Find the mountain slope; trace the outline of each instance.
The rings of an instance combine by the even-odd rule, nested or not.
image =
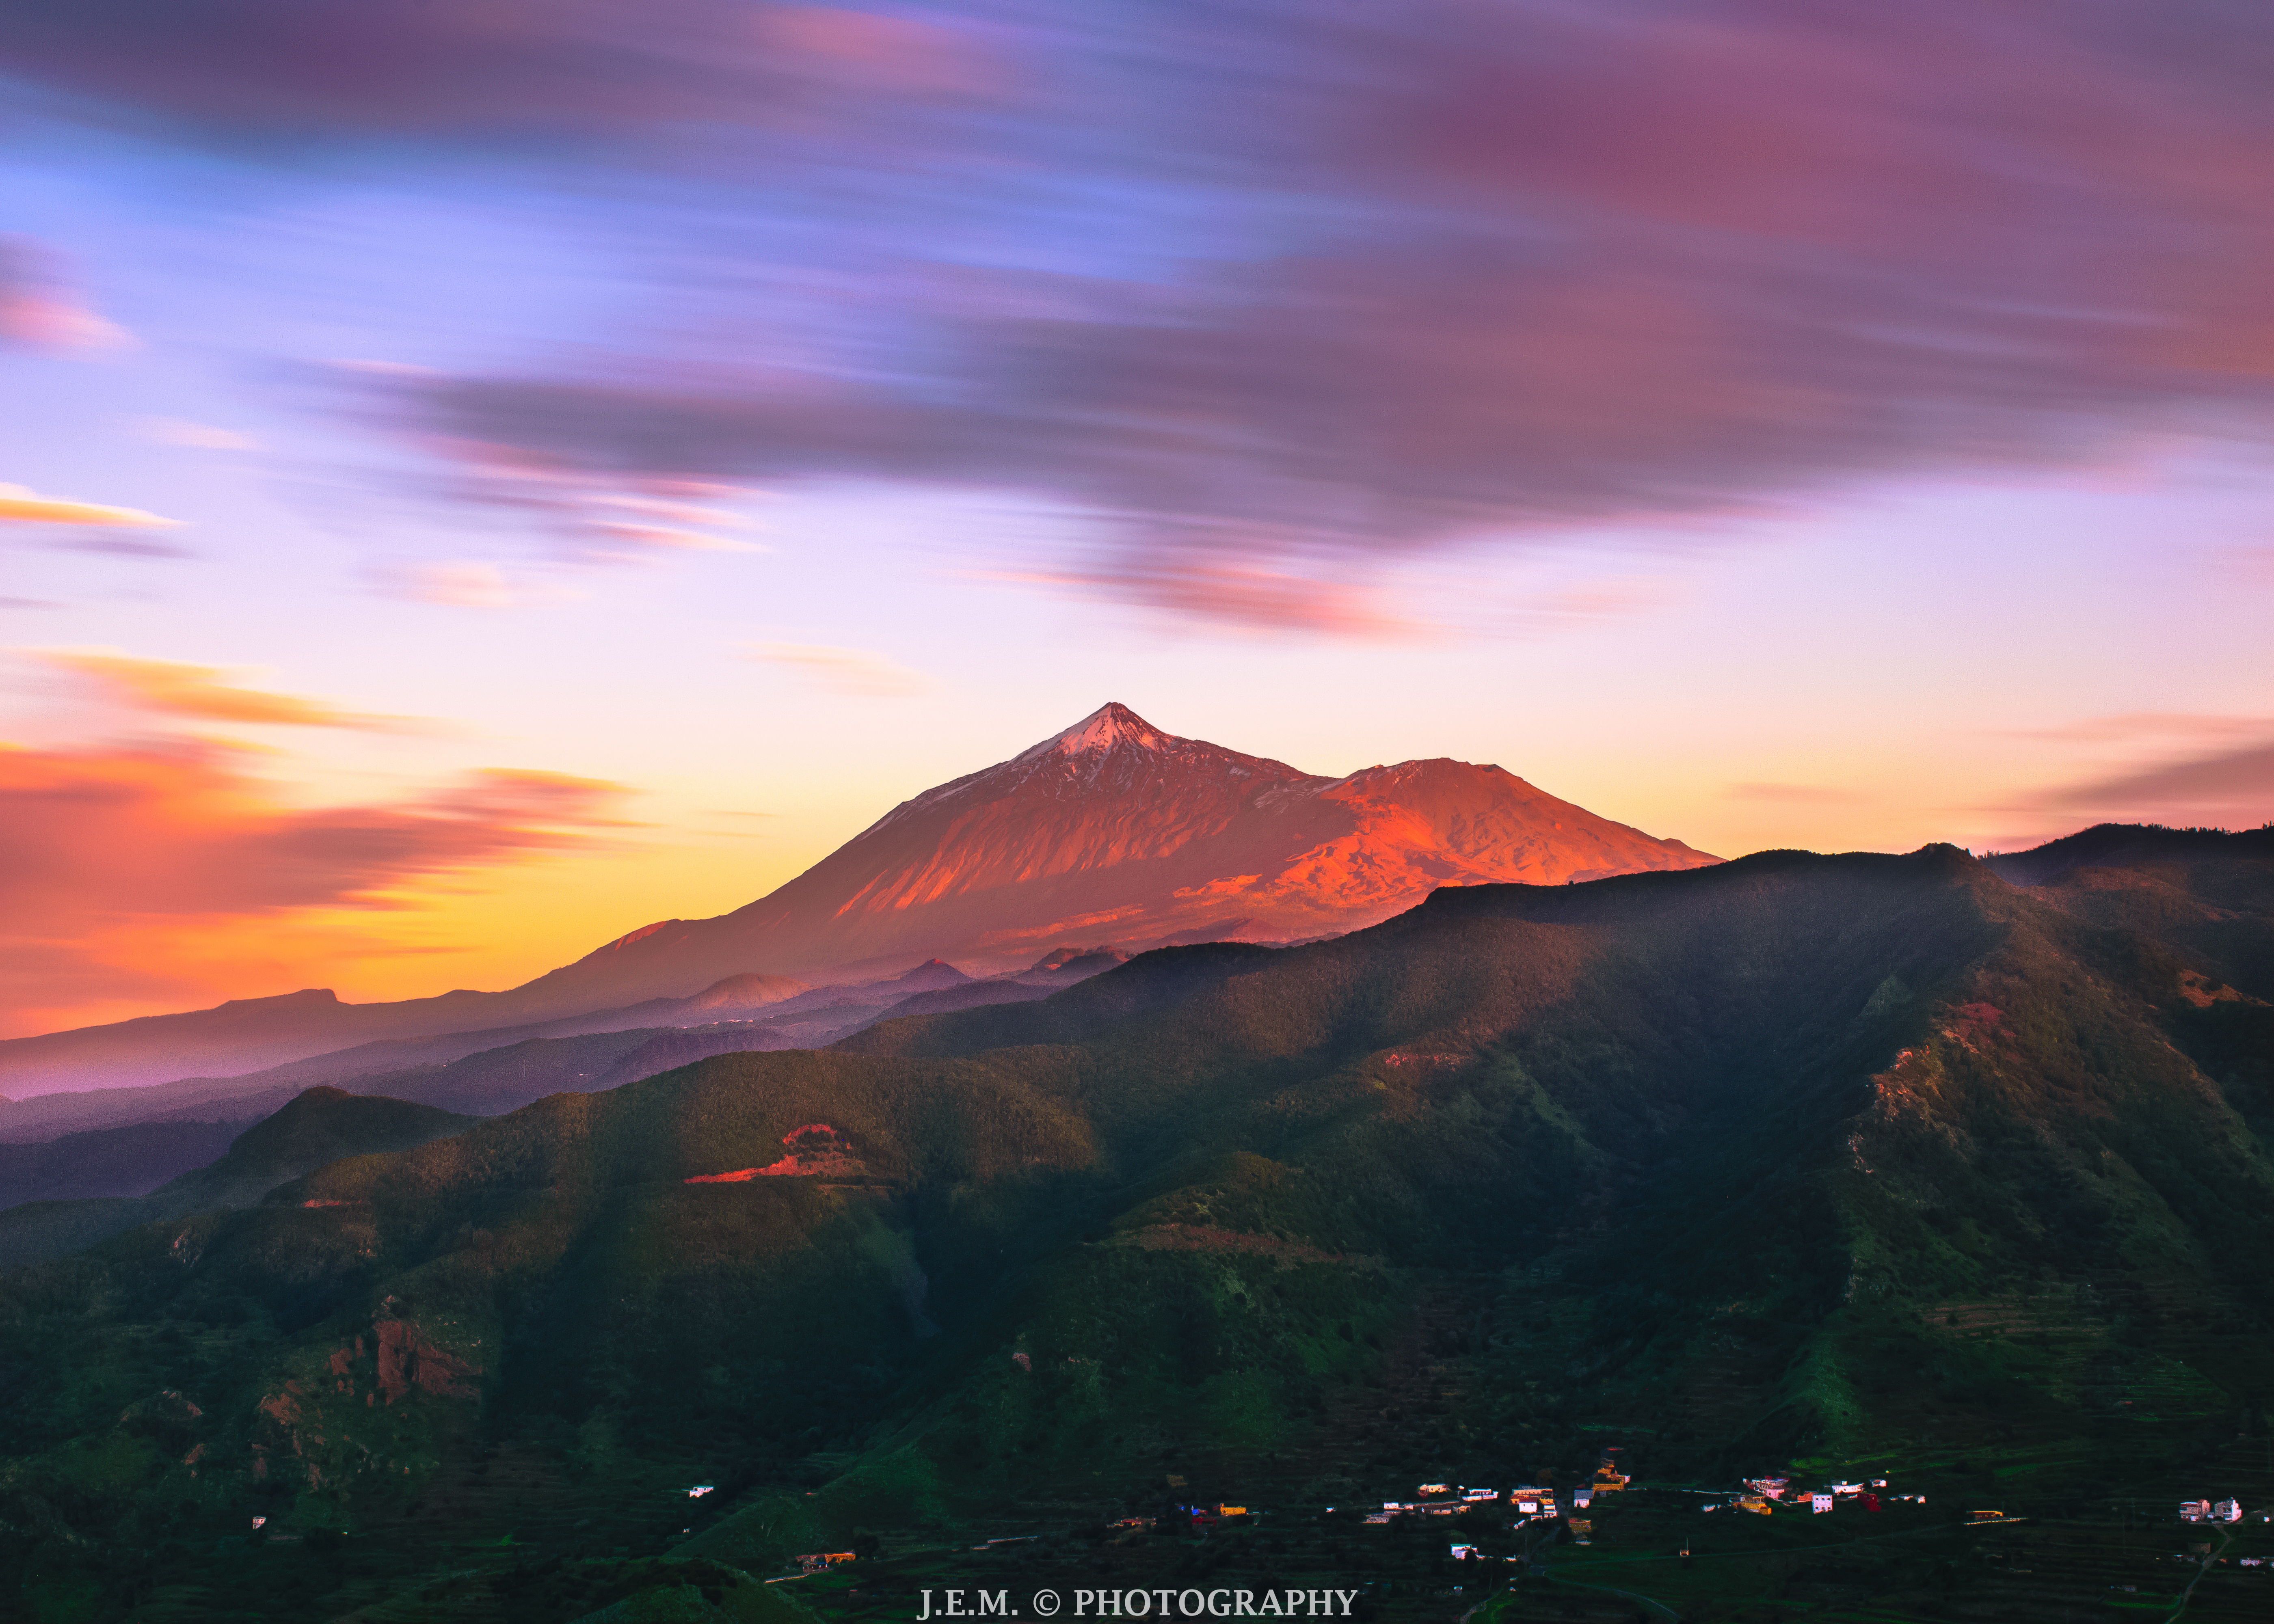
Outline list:
[[[1987,859],[1988,866],[2014,883],[2029,886],[2038,898],[2096,922],[2136,929],[2180,946],[2207,974],[2262,999],[2274,999],[2274,826],[2240,833],[2105,823],[2026,852]]]
[[[1006,762],[916,796],[771,896],[716,920],[655,923],[530,985],[530,994],[590,998],[656,995],[703,981],[727,966],[756,962],[808,977],[831,967],[937,954],[1000,969],[1026,961],[1050,941],[1081,933],[1142,946],[1176,940],[1300,938],[1364,927],[1403,910],[1437,886],[1516,880],[1550,884],[1637,870],[1696,868],[1719,861],[1675,841],[1658,840],[1548,795],[1499,768],[1437,759],[1368,769],[1337,780],[1157,730],[1120,704],[1112,704]]]
[[[2266,1007],[2237,996],[2204,1008],[2179,949],[2047,906],[1949,847],[1901,857],[1787,853],[1577,885],[1453,888],[1380,927],[1302,948],[1230,944],[1161,950],[1038,1003],[890,1020],[832,1050],[724,1056],[601,1094],[561,1095],[408,1153],[330,1165],[249,1210],[123,1235],[86,1258],[0,1282],[0,1344],[22,1400],[0,1417],[0,1540],[58,1515],[72,1534],[5,1552],[57,1573],[260,1497],[286,1527],[351,1529],[418,1574],[445,1524],[461,1545],[511,1536],[516,1562],[697,1532],[682,1549],[753,1569],[869,1531],[1016,1512],[1020,1533],[1059,1506],[1157,1501],[1163,1470],[1276,1508],[1538,1466],[1585,1474],[1609,1421],[1653,1477],[1713,1482],[1809,1458],[1877,1460],[1940,1505],[2001,1505],[2047,1524],[2112,1492],[2174,1500],[2274,1388],[2274,1161],[2262,1138],[2267,1037],[2240,1039],[2258,1071],[2206,1069],[2199,1018]],[[170,1388],[202,1410],[141,1455],[135,1406]],[[453,1616],[508,1618],[514,1579],[503,1568]],[[1389,1398],[1417,1336],[1437,1395]],[[100,1457],[122,1489],[73,1496],[68,1475]],[[471,1473],[494,1459],[519,1474],[486,1492]],[[208,1327],[171,1353],[157,1327]],[[724,1485],[690,1510],[685,1484]]]

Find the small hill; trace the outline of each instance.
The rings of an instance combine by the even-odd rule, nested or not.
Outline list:
[[[806,983],[782,976],[746,973],[726,976],[682,1003],[678,1012],[690,1014],[732,1009],[756,1009],[769,1006],[812,990]]]
[[[237,1133],[223,1154],[209,1164],[178,1175],[138,1199],[49,1199],[0,1210],[0,1268],[58,1258],[142,1223],[192,1214],[252,1206],[277,1188],[321,1166],[347,1158],[399,1151],[462,1132],[479,1120],[403,1100],[352,1095],[334,1087],[309,1089],[272,1115]]]
[[[210,1210],[251,1205],[277,1187],[318,1168],[350,1157],[400,1151],[463,1132],[481,1119],[403,1100],[353,1094],[328,1086],[312,1088],[237,1137],[226,1154],[208,1166],[184,1174],[152,1192],[151,1199],[172,1212]]]

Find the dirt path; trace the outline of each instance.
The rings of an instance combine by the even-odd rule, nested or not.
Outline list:
[[[2179,1596],[2175,1607],[2162,1624],[2176,1624],[2189,1605],[2194,1590],[2231,1542],[2232,1534],[2221,1534],[2217,1545],[2199,1561],[2196,1573]]]

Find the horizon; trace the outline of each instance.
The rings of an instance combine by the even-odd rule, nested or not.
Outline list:
[[[2274,816],[2274,487],[2264,260],[2274,124],[2243,74],[2263,29],[2233,13],[2159,20],[2107,5],[1910,14],[1860,31],[1736,0],[1679,28],[1642,5],[1510,7],[1494,26],[1448,0],[1367,20],[1241,5],[1210,27],[1157,10],[1066,15],[990,0],[898,10],[672,0],[659,34],[602,6],[474,27],[416,7],[290,29],[260,4],[247,55],[189,11],[149,17],[148,51],[55,11],[0,26],[24,136],[0,162],[17,207],[0,248],[0,820],[17,857],[0,886],[1,1034],[51,1031],[321,981],[365,1003],[521,981],[651,920],[705,917],[771,892],[897,802],[1047,737],[1081,690],[1109,689],[1178,733],[1329,776],[1409,758],[1487,760],[1599,815],[1704,850],[2015,848],[2107,820],[2251,828]]]
[[[1917,847],[1899,851],[1859,848],[1848,851],[1828,852],[1810,848],[1771,846],[1729,855],[1708,853],[1713,860],[1707,867],[1717,868],[1758,857],[1798,853],[1804,855],[1831,858],[1864,855],[1901,856],[1916,855],[1936,846],[1947,846],[1977,862],[2026,854],[2030,852],[2107,829],[2135,829],[2149,832],[2185,835],[2225,836],[2274,831],[2274,821],[2252,828],[2229,828],[2210,825],[2180,825],[2110,820],[2054,836],[2031,846],[2007,852],[1990,847],[1979,851],[1946,842],[1927,842]],[[474,988],[463,986],[442,989],[429,993],[410,995],[409,1000],[391,999],[357,1000],[342,997],[334,988],[315,986],[304,986],[269,992],[237,995],[207,1009],[216,1009],[229,1005],[286,1000],[320,994],[340,1004],[363,1004],[411,1001],[468,993],[482,995],[512,991],[516,988]],[[44,1097],[47,1094],[76,1092],[72,1084],[64,1084],[49,1089],[36,1089],[29,1093],[14,1095],[0,1094],[0,1104],[13,1100],[28,1100]],[[0,1034],[0,1042],[11,1037],[59,1035],[87,1028],[59,1028],[45,1033]],[[914,968],[920,969],[940,966],[961,971],[952,960],[934,957],[922,959]],[[122,1017],[121,1021],[177,1013],[200,1013],[207,1010],[163,1010],[148,1011],[139,1017]],[[1262,945],[1285,945],[1306,944],[1310,941],[1333,938],[1309,937],[1300,944],[1282,944],[1269,937],[1240,938],[1254,941]],[[764,975],[765,971],[738,971],[722,979],[728,981],[745,979],[753,974]],[[1045,952],[1044,959],[1063,952],[1074,944],[1056,944]],[[876,980],[890,980],[911,971],[884,972]],[[1110,941],[1101,941],[1094,945],[1104,949],[1118,950],[1120,945]],[[650,925],[688,922],[673,919],[645,922]],[[1456,763],[1461,764],[1497,769],[1498,763]],[[610,942],[594,944],[592,951],[613,944],[616,938]],[[1595,883],[1593,880],[1564,882],[1569,884]],[[1630,877],[1623,875],[1603,876],[1606,880]],[[1044,739],[1031,749],[1052,742],[1055,739]],[[636,928],[627,935],[638,936],[642,928]],[[1522,884],[1525,882],[1503,882],[1491,883]],[[1352,926],[1352,930],[1369,929],[1366,926]],[[1071,727],[1062,731],[1062,734],[1074,731]],[[1382,763],[1391,766],[1412,763]],[[1140,947],[1139,952],[1153,950]],[[1450,760],[1455,758],[1430,758],[1441,760]],[[99,1025],[117,1023],[90,1023]]]
[[[713,905],[697,913],[619,916],[613,929],[597,921],[595,928],[609,933],[576,940],[562,939],[550,959],[542,945],[513,955],[491,955],[492,961],[513,966],[503,971],[508,979],[484,984],[465,980],[418,982],[386,978],[369,984],[369,990],[347,975],[348,990],[305,981],[286,984],[243,983],[203,1003],[190,1004],[160,995],[122,1008],[105,1001],[80,1006],[95,1011],[92,1018],[30,1025],[16,1010],[0,1011],[0,1040],[58,1034],[144,1018],[288,996],[302,991],[330,991],[344,1004],[368,1005],[435,997],[454,992],[504,992],[518,988],[550,971],[650,925],[718,917],[770,895],[826,855],[937,784],[913,786],[890,804],[868,810],[848,807],[841,823],[843,838],[814,853],[810,861],[772,879],[764,890],[744,895],[717,894]],[[1683,844],[1726,861],[1769,851],[1799,850],[1834,855],[1849,852],[1904,853],[1938,843],[1954,846],[1977,857],[2011,854],[2102,826],[2130,824],[2182,832],[2240,833],[2274,825],[2274,818],[2263,824],[2176,823],[2144,817],[2110,816],[2059,829],[2050,828],[2007,846],[1973,844],[1943,835],[1904,844],[1830,847],[1774,840],[1738,852],[1718,852],[1680,833],[1644,830],[1654,838]],[[1265,748],[1242,750],[1238,753],[1276,761],[1321,779],[1343,780],[1366,771],[1419,761],[1445,760],[1472,766],[1495,768],[1554,794],[1555,791],[1500,761],[1470,760],[1458,755],[1378,759],[1334,773],[1315,773]],[[1118,708],[1134,715],[1142,725],[1178,740],[1199,737],[1160,727],[1123,701],[1107,700],[1082,717],[983,765],[950,771],[939,784],[1005,763],[1076,730],[1109,710]],[[547,853],[550,861],[521,861],[524,873],[540,874],[564,862]],[[360,968],[367,960],[350,951],[334,962]],[[1630,821],[1590,805],[1585,810],[1634,826]],[[824,827],[816,837],[827,840],[831,831]],[[493,881],[510,870],[492,869]]]

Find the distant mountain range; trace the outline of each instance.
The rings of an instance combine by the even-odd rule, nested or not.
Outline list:
[[[372,1041],[237,1076],[186,1078],[162,1084],[49,1094],[0,1106],[0,1187],[10,1184],[11,1165],[26,1190],[49,1196],[135,1194],[156,1185],[155,1177],[130,1190],[134,1173],[205,1142],[192,1130],[256,1121],[312,1085],[348,1084],[359,1094],[382,1094],[486,1116],[508,1111],[550,1094],[606,1089],[715,1054],[821,1046],[891,1017],[1041,998],[1126,960],[1117,949],[1092,948],[1053,952],[1020,974],[977,980],[937,959],[876,982],[810,988],[783,978],[736,975],[689,999],[658,1000],[521,1026]],[[25,1161],[17,1146],[45,1148],[49,1154]],[[180,1129],[172,1135],[134,1134],[136,1128]],[[171,1170],[199,1165],[193,1156]]]
[[[688,1011],[628,1010],[655,1000],[772,1003],[783,977],[817,983],[872,981],[937,957],[983,974],[1010,970],[1067,941],[1111,942],[1124,949],[1220,939],[1291,941],[1337,934],[1388,919],[1441,886],[1509,882],[1554,884],[1632,872],[1698,868],[1721,861],[1673,839],[1659,839],[1549,795],[1500,768],[1442,759],[1404,762],[1331,778],[1162,731],[1112,703],[1010,760],[919,794],[769,896],[715,919],[651,923],[516,989],[355,1006],[320,989],[219,1006],[0,1042],[0,1093],[16,1097],[245,1073],[352,1047],[475,1032],[562,1036],[539,1026],[598,1012],[622,1026],[674,1023]]]

